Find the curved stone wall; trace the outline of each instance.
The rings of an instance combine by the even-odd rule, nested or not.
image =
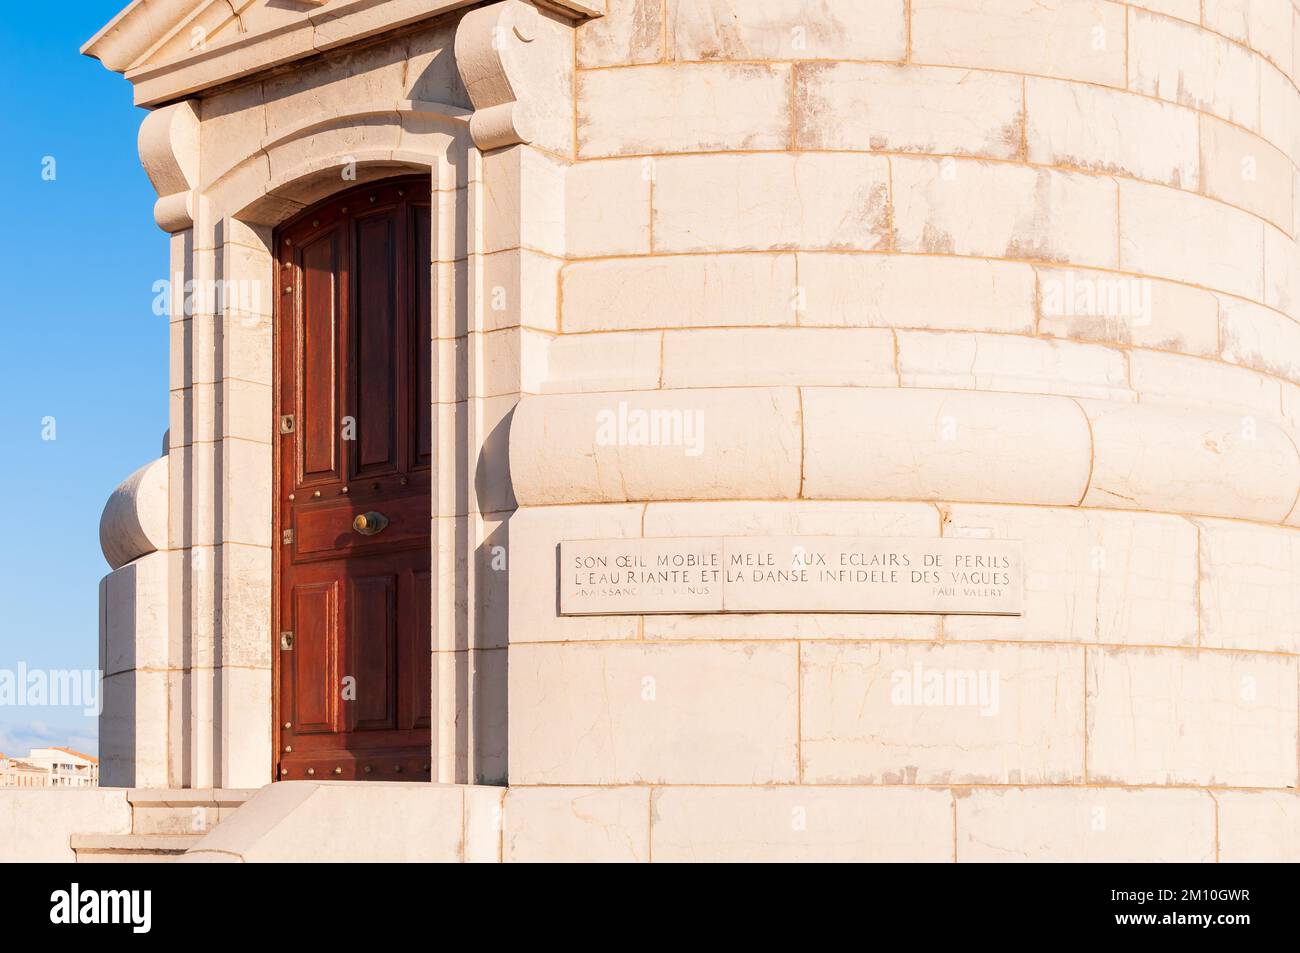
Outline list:
[[[1300,854],[1297,759],[1300,543],[1300,214],[1295,198],[1300,147],[1300,29],[1290,0],[1118,3],[1101,0],[753,0],[610,0],[608,16],[578,27],[575,158],[565,177],[567,258],[557,278],[555,321],[523,330],[528,390],[511,424],[510,617],[510,784],[571,785],[608,824],[648,796],[653,855],[1205,859]],[[553,584],[559,540],[714,535],[970,536],[1024,540],[1026,607],[1020,618],[798,614],[557,617]],[[991,718],[957,707],[902,708],[890,699],[891,673],[915,668],[998,673],[1002,704]],[[637,410],[697,421],[694,438],[659,446],[600,429]],[[791,834],[791,811],[803,809],[852,839]]]
[[[140,468],[124,480],[109,498],[102,513],[99,532],[101,548],[107,562],[115,570],[140,557],[167,548],[169,507],[168,503],[169,479],[168,458],[164,456]]]

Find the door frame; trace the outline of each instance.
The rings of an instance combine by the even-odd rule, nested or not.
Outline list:
[[[282,231],[313,213],[344,199],[350,194],[404,181],[430,186],[431,192],[431,227],[437,228],[436,187],[429,179],[429,173],[399,169],[392,175],[372,178],[336,191],[294,212],[275,225],[271,233],[272,303],[272,364],[271,405],[272,463],[271,540],[272,546],[270,616],[271,689],[270,693],[271,743],[268,771],[272,784],[281,780],[276,769],[283,742],[280,710],[281,692],[281,651],[279,643],[281,629],[284,514],[282,504],[283,441],[279,429],[281,386],[284,374],[282,336],[288,329],[282,311],[284,296],[283,276],[286,269],[280,266],[279,250]],[[430,477],[430,494],[436,495],[439,448],[434,440]],[[437,338],[437,296],[431,283],[431,335]],[[430,525],[429,539],[431,577],[436,563],[436,541]],[[430,759],[439,713],[434,709],[432,715]],[[432,650],[432,622],[437,618],[430,608]],[[296,306],[302,295],[295,294],[292,299]],[[431,369],[436,379],[436,362],[431,362]],[[436,772],[431,771],[428,780],[436,779]],[[430,393],[436,392],[431,380]],[[436,584],[431,596],[436,599]]]

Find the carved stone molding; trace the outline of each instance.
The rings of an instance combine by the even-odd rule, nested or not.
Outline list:
[[[168,527],[169,472],[167,456],[163,456],[135,471],[118,486],[105,505],[100,522],[100,545],[106,561],[115,570],[140,557],[166,548]]]
[[[82,47],[82,53],[96,58],[132,82],[137,106],[157,106],[272,69],[460,10],[472,4],[474,0],[309,0],[297,4],[298,18],[284,10],[296,5],[274,0],[134,0]],[[569,23],[604,15],[607,0],[535,0],[540,5]],[[275,16],[255,18],[265,24],[244,32],[243,19],[263,7],[276,7]],[[207,25],[214,31],[198,46],[179,41]]]
[[[187,100],[155,111],[146,116],[138,136],[138,148],[141,161],[159,197],[154,208],[155,220],[166,232],[177,232],[193,226],[195,191],[199,176],[199,117],[193,102]]]
[[[470,131],[476,145],[484,151],[516,144],[540,142],[556,147],[551,132],[565,124],[571,95],[572,30],[541,14],[536,6],[523,0],[508,0],[472,11],[461,20],[456,33],[455,48],[457,66],[475,111],[470,120]]]

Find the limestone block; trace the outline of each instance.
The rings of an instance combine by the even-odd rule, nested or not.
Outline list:
[[[502,785],[477,784],[465,787],[464,828],[464,861],[468,863],[502,863],[502,828],[506,788]]]
[[[266,119],[262,84],[254,83],[205,96],[197,101],[200,119],[199,130],[199,183],[205,189],[238,165],[248,160],[266,135]]]
[[[1112,268],[1117,264],[1115,229],[1116,191],[1112,180],[1050,169],[969,160],[892,158],[894,221],[897,248],[902,251],[1055,261]]]
[[[906,15],[903,0],[858,0],[852,3],[839,3],[834,0],[749,0],[741,5],[726,0],[667,0],[670,57],[680,60],[772,60],[829,59],[900,60],[906,52]]]
[[[753,329],[666,331],[663,337],[663,384],[664,388],[801,385],[852,386],[892,386],[897,383],[893,335],[885,329],[829,328],[767,328]]]
[[[1124,85],[1125,39],[1124,6],[1100,0],[1052,0],[1043,3],[1032,0],[913,0],[911,11],[911,40],[912,60],[924,63],[977,67],[1050,76],[1120,87]]]
[[[659,62],[662,56],[663,12],[662,0],[610,0],[606,14],[602,17],[584,22],[576,29],[577,45],[577,64],[579,68],[591,68]]]
[[[412,35],[406,40],[408,66],[403,99],[449,104],[471,109],[471,104],[455,63],[454,43],[456,22],[444,20],[433,24],[431,28]]]
[[[559,617],[557,605],[558,544],[567,539],[629,538],[640,535],[643,506],[623,504],[543,507],[523,506],[509,520],[509,617],[514,620],[528,620],[526,624],[515,624],[510,633],[510,643],[557,641],[625,640],[638,638],[640,620],[633,616],[597,617]]]
[[[325,171],[321,178],[331,180],[321,188],[330,192],[354,184],[356,180],[345,178],[351,160],[361,154],[390,151],[400,148],[403,132],[398,114],[394,111],[339,119],[347,124],[331,128],[319,128],[310,133],[280,141],[266,148],[271,181],[281,181],[296,178],[305,170]],[[302,196],[313,201],[326,195]]]
[[[560,257],[566,255],[565,218],[566,205],[565,190],[567,163],[527,145],[495,150],[482,156],[482,180],[478,188],[475,226],[482,238],[484,253],[521,247]]]
[[[802,782],[816,784],[1074,783],[1083,776],[1083,658],[1081,649],[1053,646],[902,645],[885,643],[814,642],[801,646],[801,730]]]
[[[222,665],[267,668],[271,665],[271,601],[272,555],[268,547],[228,543],[222,547],[220,570],[224,577],[222,610],[220,614]]]
[[[853,787],[832,788],[795,786],[755,788],[701,787],[666,787],[653,790],[653,859],[658,862],[781,862],[818,861],[943,862],[952,860],[952,800],[944,790]]]
[[[1039,332],[1079,340],[1118,343],[1208,357],[1219,353],[1219,303],[1214,294],[1202,289],[1167,281],[1086,270],[1038,267]]]
[[[1288,236],[1270,226],[1264,226],[1264,303],[1300,321],[1300,250]]]
[[[507,862],[589,862],[600,863],[648,861],[650,840],[650,787],[535,787],[513,786],[507,792],[504,817],[503,860]]]
[[[1060,394],[1122,401],[1134,399],[1127,386],[1127,370],[1123,353],[1109,348],[1015,336],[952,332],[898,331],[899,380],[903,386]]]
[[[1254,213],[1282,229],[1290,230],[1293,223],[1292,189],[1294,169],[1287,156],[1264,140],[1235,126],[1203,114],[1200,118],[1205,193]]]
[[[1201,0],[1132,0],[1129,6],[1148,10],[1184,20],[1196,24],[1200,24],[1201,8]]]
[[[1029,77],[1026,81],[1027,144],[1029,161],[1040,164],[1069,166],[1098,173],[1118,173],[1193,191],[1199,186],[1197,114],[1192,110],[1124,92],[1087,85]]]
[[[225,439],[220,445],[222,464],[223,515],[225,520],[224,536],[228,540],[257,547],[271,546],[273,483],[273,453],[271,445],[240,439]],[[268,400],[266,420],[271,421],[271,408]]]
[[[565,267],[562,273],[562,321],[565,332],[676,327],[712,327],[795,324],[796,279],[794,255],[742,254],[734,255],[676,256],[574,263]]]
[[[760,784],[793,782],[796,772],[798,681],[796,652],[793,643],[680,644],[570,643],[550,645],[531,644],[512,647],[510,667],[510,778],[513,784]]]
[[[0,789],[0,843],[4,844],[4,857],[7,862],[55,863],[76,861],[69,842],[71,835],[93,833],[126,834],[131,832],[131,810],[126,791],[89,788],[50,789]]]
[[[1294,32],[1293,27],[1294,9],[1290,0],[1205,0],[1203,21],[1206,28],[1229,37],[1260,53],[1281,70],[1289,72],[1292,67]]]
[[[1218,805],[1218,859],[1222,862],[1295,862],[1300,855],[1300,798],[1295,791],[1216,791],[1213,796]]]
[[[1140,863],[1145,862],[1206,862],[1215,860],[1215,802],[1208,792],[1184,790],[1089,788],[1022,788],[980,789],[956,793],[957,860],[970,862],[1051,861]]]
[[[226,367],[229,377],[270,387],[272,381],[273,341],[272,334],[273,320],[264,314],[234,313],[224,316],[223,331]]]
[[[656,389],[660,381],[661,334],[657,332],[614,332],[602,333],[561,335],[551,339],[545,355],[545,373],[536,391],[542,393],[570,393],[579,392]]]
[[[1300,323],[1274,310],[1240,299],[1220,296],[1222,323],[1222,356],[1224,360],[1292,381],[1300,384]]]
[[[944,256],[810,253],[798,253],[800,324],[884,327],[914,327],[941,330],[982,330],[1025,333],[1033,328],[1035,287],[1033,269],[1026,264]]]
[[[505,648],[476,648],[457,651],[434,651],[432,659],[433,673],[434,755],[439,777],[465,779],[484,784],[504,784],[507,777],[506,749],[507,743],[507,684],[508,654]],[[499,819],[495,822],[496,836],[501,836]]]
[[[168,457],[162,457],[147,464],[133,473],[116,488],[106,504],[101,516],[99,532],[101,549],[108,564],[116,569],[142,556],[168,547],[168,505],[169,470]]]
[[[1121,235],[1120,242],[1120,266],[1122,270],[1188,282],[1262,301],[1261,262],[1263,258],[1263,225],[1257,217],[1191,193],[1121,179],[1119,183]]]
[[[1216,648],[1283,652],[1300,655],[1300,593],[1292,582],[1300,572],[1300,531],[1235,522],[1204,519],[1195,521],[1200,531],[1200,587],[1199,594],[1203,645]]]
[[[1022,80],[1010,75],[933,67],[898,66],[880,63],[837,62],[799,65],[795,74],[796,148],[861,151],[910,152],[1009,159],[1020,155],[1023,113]]]
[[[1094,782],[1128,784],[1293,787],[1297,784],[1297,659],[1278,656],[1210,651],[1090,648],[1087,661],[1088,779]]]
[[[1244,433],[1249,434],[1253,418],[1275,419],[1281,404],[1280,382],[1248,369],[1229,366],[1218,362],[1192,359],[1179,355],[1134,349],[1130,354],[1130,380],[1142,403],[1204,408],[1220,413],[1236,412],[1242,415],[1240,422]],[[1241,362],[1250,351],[1242,336],[1246,332],[1238,329],[1231,339],[1225,334],[1225,343],[1232,341],[1230,352]],[[1230,325],[1225,321],[1225,327],[1242,328],[1242,323],[1235,321]]]
[[[1087,421],[1073,401],[1059,397],[929,390],[837,389],[806,388],[802,390],[804,421],[804,497],[830,499],[931,499],[1075,505],[1087,486],[1091,452]]]
[[[1265,65],[1260,65],[1260,122],[1258,128],[1262,137],[1284,152],[1295,162],[1300,155],[1300,91],[1284,74]]]
[[[558,329],[558,282],[563,259],[523,248],[501,251],[481,257],[481,284],[477,290],[482,295],[483,331],[519,326],[554,331]]]
[[[99,718],[99,755],[101,763],[100,784],[106,787],[136,787],[165,786],[169,781],[168,761],[169,733],[169,695],[174,676],[165,670],[143,670],[137,669],[105,677],[101,686],[103,709]]]
[[[1259,62],[1251,53],[1223,37],[1195,25],[1131,8],[1128,27],[1128,89],[1208,112],[1250,129],[1258,129],[1261,116]]]
[[[576,163],[568,170],[566,184],[566,223],[569,255],[573,258],[644,254],[650,251],[650,194],[654,168],[644,160],[634,158]]]
[[[738,388],[630,393],[530,396],[518,403],[510,430],[510,468],[515,496],[521,505],[663,499],[755,499],[794,498],[799,492],[800,466],[799,399],[793,388]]]
[[[1300,459],[1290,438],[1275,423],[1227,414],[1140,405],[1103,404],[1087,401],[1082,403],[1091,423],[1095,448],[1093,472],[1083,505],[1179,512],[1270,521],[1281,521],[1291,510],[1300,482]]]
[[[744,64],[665,64],[580,72],[578,79],[578,155],[582,159],[605,156],[731,150],[765,150],[786,148],[790,140],[790,66],[748,63]]]
[[[352,52],[337,54],[266,79],[262,84],[265,101],[265,136],[272,142],[297,126],[308,116],[339,117],[372,111],[376,103],[395,104],[406,97],[404,83],[407,73],[407,52],[405,44],[390,43],[360,47]]]
[[[946,638],[997,641],[1083,642],[1194,645],[1197,638],[1197,535],[1195,527],[1182,517],[1073,509],[955,504],[947,508],[944,536],[1023,540],[1025,566],[1024,609],[1022,617],[947,617],[944,628]]]
[[[101,643],[105,652],[99,663],[106,676],[136,669],[162,669],[168,666],[171,659],[168,632],[168,553],[156,552],[135,560],[110,573],[102,580],[100,593]]]
[[[793,249],[848,249],[871,250],[885,247],[889,240],[889,159],[842,153],[801,153],[793,154],[685,156],[657,160],[653,210],[654,248],[666,252]]]
[[[205,862],[215,854],[233,855],[244,862],[453,862],[467,859],[466,822],[471,806],[466,785],[416,783],[320,782],[290,781],[264,786],[233,815],[210,832],[186,855],[185,862]],[[327,839],[311,833],[322,829],[333,832]]]
[[[254,788],[265,782],[268,766],[273,759],[270,719],[265,715],[272,705],[272,674],[270,668],[251,668],[222,666],[217,673],[220,683],[220,711],[222,723],[218,731],[221,749],[219,759],[221,773],[218,786],[229,788]],[[269,600],[265,605],[269,617]]]
[[[649,537],[696,536],[822,536],[846,535],[872,537],[884,536],[935,537],[939,534],[939,512],[934,505],[919,503],[887,502],[846,502],[797,500],[777,502],[766,501],[676,502],[652,503],[645,506],[642,535]]]

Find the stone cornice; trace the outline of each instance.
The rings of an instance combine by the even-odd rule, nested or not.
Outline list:
[[[237,34],[228,39],[214,38],[206,47],[168,61],[152,62],[150,54],[180,30],[214,0],[135,0],[81,48],[83,53],[100,60],[109,69],[123,74],[135,87],[135,104],[148,107],[157,106],[279,66],[472,5],[475,0],[329,0],[323,4],[305,3],[303,17],[291,24],[250,34]],[[542,6],[578,21],[603,14],[604,0],[537,0]]]

